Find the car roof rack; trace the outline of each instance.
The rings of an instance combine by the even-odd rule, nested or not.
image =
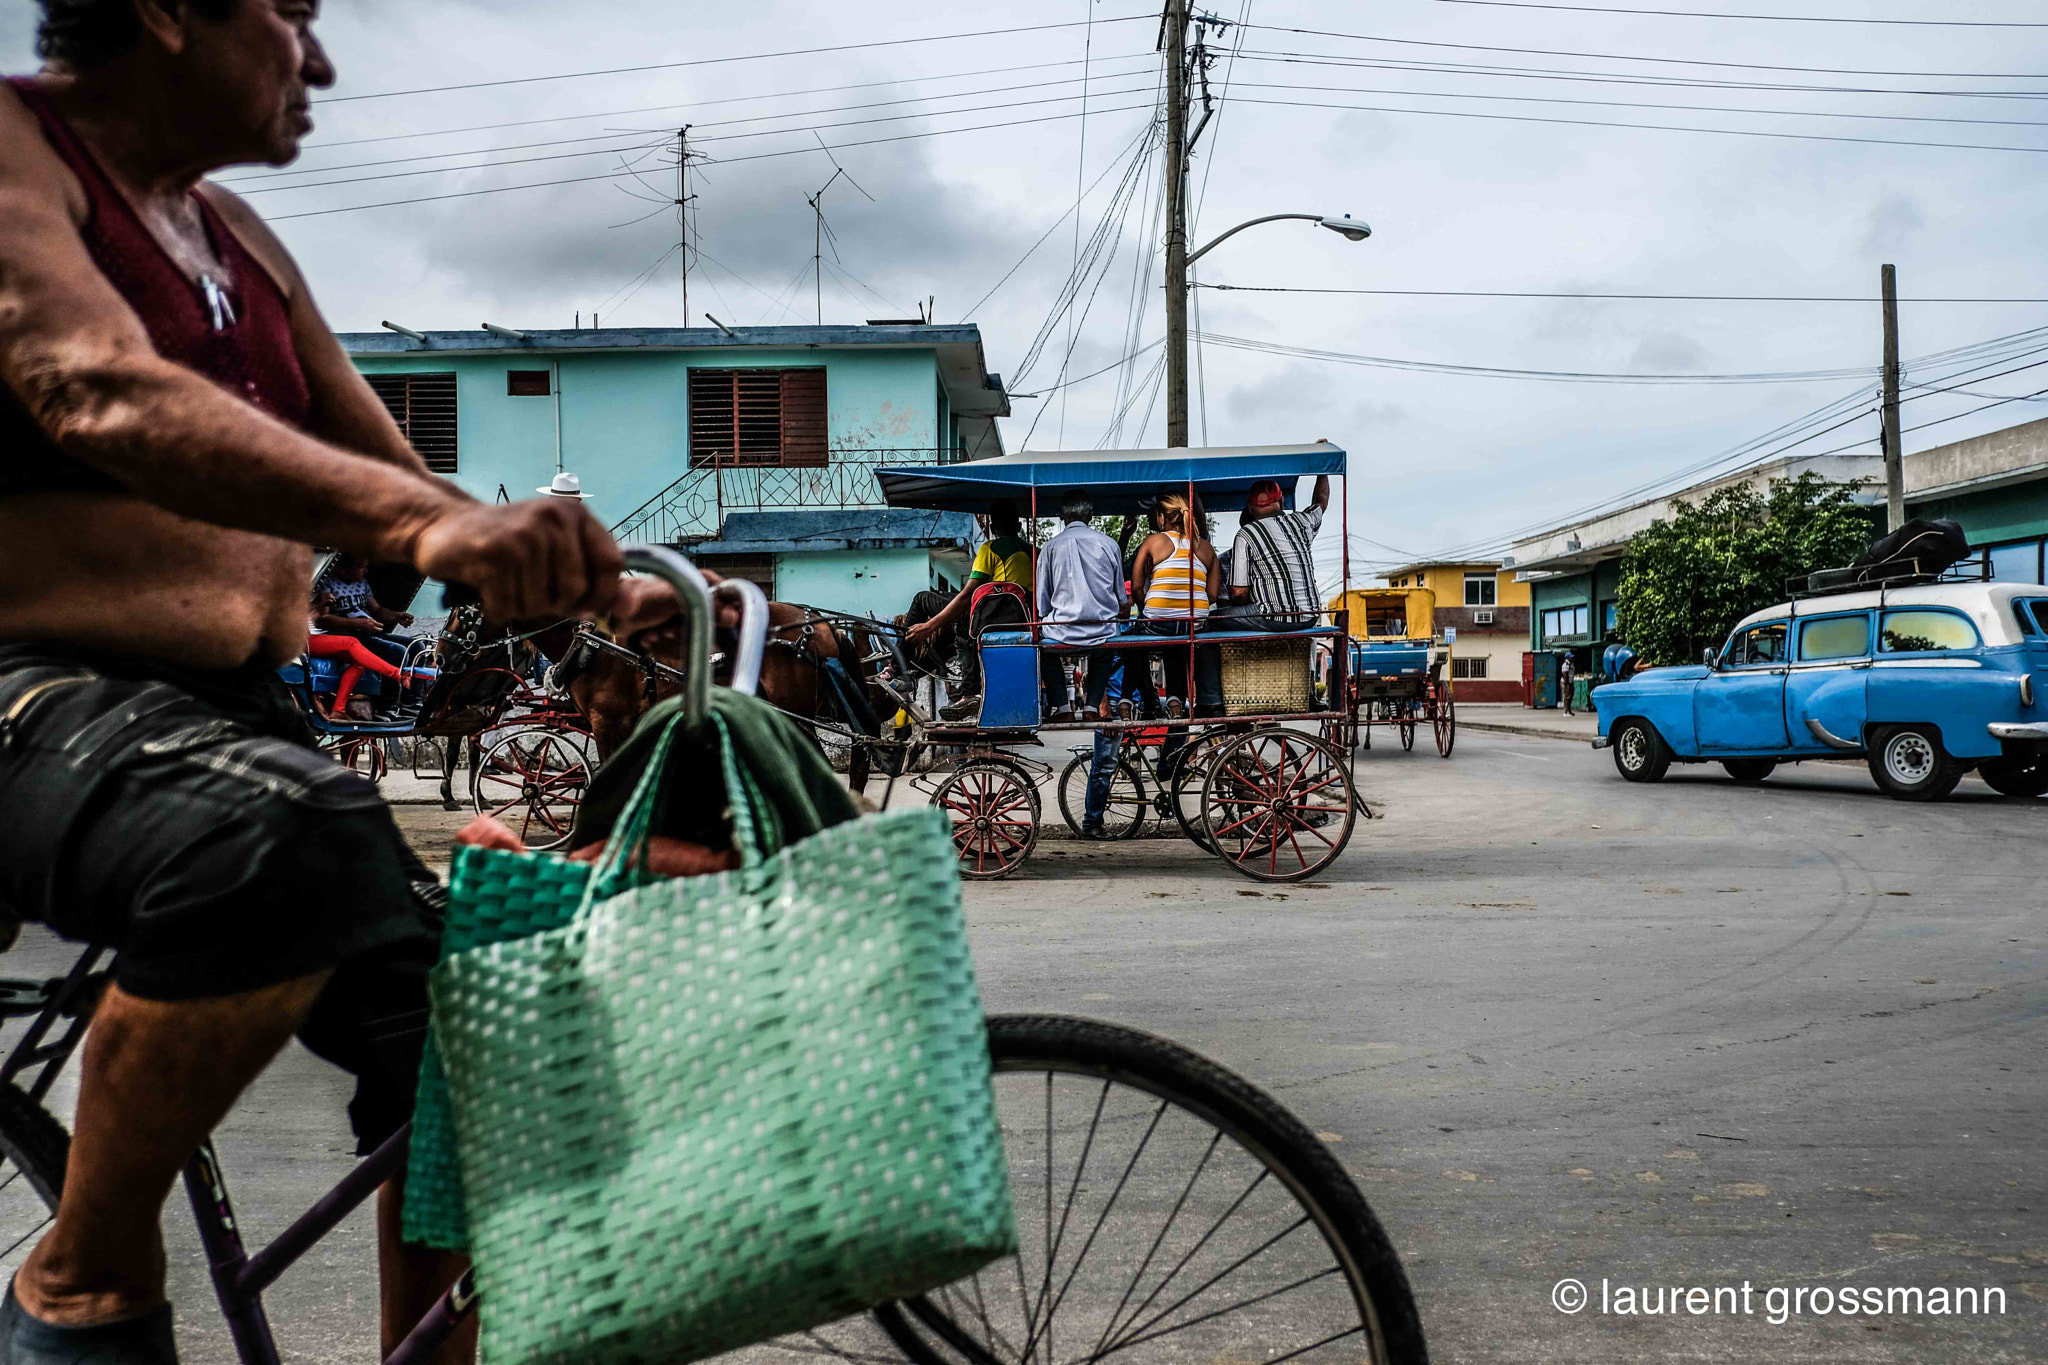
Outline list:
[[[1956,582],[1986,582],[1993,578],[1988,559],[1980,555],[1936,571],[1924,569],[1918,559],[1893,560],[1878,564],[1827,569],[1787,580],[1786,589],[1789,598],[1794,601],[1854,592]]]

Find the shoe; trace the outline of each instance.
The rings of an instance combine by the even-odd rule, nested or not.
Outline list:
[[[0,1365],[177,1365],[170,1306],[165,1304],[134,1317],[83,1327],[66,1327],[45,1322],[29,1314],[17,1301],[10,1279],[4,1303],[0,1303]]]
[[[977,694],[957,698],[940,709],[940,718],[951,721],[970,720],[977,716],[982,703],[982,697]]]
[[[1076,711],[1070,706],[1059,708],[1051,712],[1047,719],[1049,723],[1057,724],[1064,723],[1070,723],[1076,719]]]
[[[1100,827],[1091,829],[1084,826],[1079,833],[1079,838],[1085,841],[1098,842],[1106,842],[1113,841],[1114,837]]]

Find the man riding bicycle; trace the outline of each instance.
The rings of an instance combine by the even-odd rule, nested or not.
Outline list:
[[[291,1036],[359,1077],[350,1117],[365,1152],[408,1120],[425,1019],[424,978],[437,950],[439,889],[410,852],[372,785],[317,754],[274,673],[304,648],[314,543],[475,587],[494,621],[544,620],[642,605],[657,619],[674,608],[648,593],[622,603],[619,549],[579,501],[555,497],[489,507],[431,475],[327,329],[293,260],[247,205],[203,177],[230,164],[288,164],[310,126],[310,94],[335,76],[311,29],[318,0],[41,0],[43,72],[0,89],[0,725],[0,910],[120,951],[88,1041],[60,1211],[0,1305],[0,1362],[173,1362],[158,1213],[181,1166]],[[460,1271],[453,1258],[399,1243],[397,1191],[384,1190],[378,1216],[386,1351]]]

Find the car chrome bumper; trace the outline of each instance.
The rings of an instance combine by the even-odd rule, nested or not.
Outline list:
[[[1606,736],[1598,736],[1590,741],[1592,748],[1596,750],[1604,749],[1611,746],[1611,739]]]
[[[2004,740],[2048,740],[2048,723],[2038,723],[1993,722],[1988,724],[1987,729],[1992,736]]]

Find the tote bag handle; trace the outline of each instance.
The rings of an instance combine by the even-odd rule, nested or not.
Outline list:
[[[680,709],[666,724],[587,885],[576,918],[583,918],[593,905],[646,878],[646,853],[654,826],[666,804],[662,783],[676,739],[690,728]],[[710,718],[717,733],[721,774],[743,870],[759,868],[763,861],[753,809],[754,785],[740,769],[725,719],[714,711]]]

